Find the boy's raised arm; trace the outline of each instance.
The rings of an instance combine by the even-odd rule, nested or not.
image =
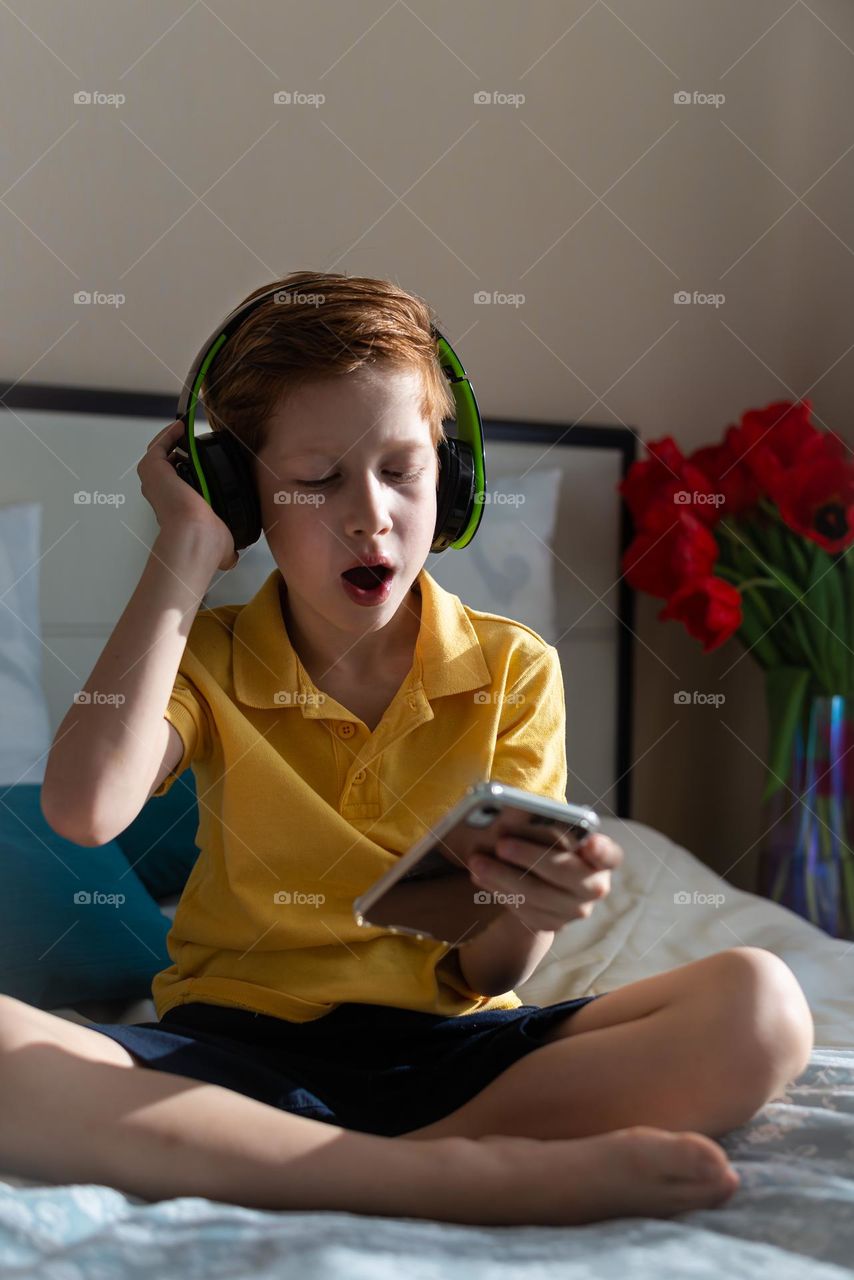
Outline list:
[[[181,423],[176,421],[155,438],[138,467],[144,495],[154,508],[161,527],[139,581],[82,691],[90,697],[72,705],[58,729],[49,754],[41,794],[41,807],[47,822],[60,834],[82,845],[106,844],[133,821],[155,786],[166,762],[174,762],[175,742],[164,716],[192,622],[215,572],[238,563],[231,533],[204,500],[176,474],[166,455],[180,436]]]

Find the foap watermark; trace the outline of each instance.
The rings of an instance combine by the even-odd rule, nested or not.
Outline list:
[[[514,106],[517,110],[525,104],[525,93],[508,93],[500,88],[493,90],[482,88],[472,95],[475,106]]]
[[[711,705],[717,708],[723,705],[725,701],[725,693],[706,693],[696,690],[691,691],[681,690],[674,693],[673,698],[674,703],[678,705]]]
[[[473,900],[476,905],[487,905],[494,904],[520,906],[525,902],[525,895],[518,893],[508,893],[496,891],[477,890],[473,896]]]
[[[106,905],[120,907],[126,902],[125,894],[115,893],[105,893],[97,890],[93,891],[79,890],[74,893],[73,900],[75,905]]]
[[[326,902],[326,896],[322,894],[297,891],[293,892],[281,890],[273,892],[273,900],[275,905],[294,905],[321,906]]]
[[[473,701],[477,704],[497,704],[506,702],[509,705],[521,705],[525,700],[525,695],[520,692],[510,692],[506,694],[493,691],[482,690],[476,691],[473,695]]]
[[[673,894],[674,905],[710,905],[716,908],[722,905],[725,901],[725,895],[720,893],[704,893],[696,890],[692,892],[684,891],[678,891]]]
[[[721,93],[709,93],[696,90],[692,91],[676,91],[673,95],[674,105],[704,105],[713,106],[717,109],[725,103],[725,95]]]
[[[125,104],[127,95],[120,93],[106,93],[99,91],[89,91],[81,90],[74,93],[73,100],[75,105],[92,105],[99,106],[103,105],[117,108]]]
[[[310,691],[276,690],[272,698],[275,704],[283,706],[322,705],[326,700],[326,695],[320,692],[314,693]]]
[[[74,493],[73,501],[75,505],[122,506],[126,500],[126,495],[122,493],[106,493],[99,491],[78,491]]]
[[[73,703],[84,705],[107,705],[122,706],[126,701],[126,696],[118,693],[109,693],[98,691],[79,690],[73,694]]]
[[[74,293],[72,302],[76,305],[95,305],[119,307],[125,303],[127,297],[122,293],[109,293],[98,291],[89,291],[81,290]]]
[[[721,506],[725,500],[725,495],[721,493],[679,490],[673,494],[673,501],[678,505],[700,505]]]
[[[674,305],[710,305],[716,308],[725,304],[725,295],[721,293],[705,293],[695,290],[691,292],[684,290],[674,292]]]
[[[317,108],[326,103],[326,95],[318,92],[305,92],[296,90],[294,91],[275,91],[272,96],[274,105],[288,105],[311,106]]]
[[[274,493],[274,504],[283,505],[293,504],[298,505],[322,505],[326,500],[326,496],[319,492],[305,492],[297,490],[281,490]]]
[[[525,304],[526,296],[522,293],[506,293],[496,290],[490,291],[480,290],[473,293],[473,301],[475,305],[505,305],[517,307]]]
[[[509,106],[517,109],[526,102],[526,94],[518,92],[494,91],[475,91],[473,95],[473,103],[478,106],[488,105]]]
[[[320,293],[285,290],[279,290],[274,293],[273,298],[274,303],[280,305],[299,305],[322,306],[326,301],[326,296]]]
[[[522,493],[487,492],[475,494],[474,499],[475,503],[482,505],[497,505],[520,506],[526,501],[526,495]]]

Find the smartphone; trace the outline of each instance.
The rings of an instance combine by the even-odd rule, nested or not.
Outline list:
[[[469,787],[461,800],[390,869],[353,903],[354,916],[359,926],[380,927],[392,931],[464,946],[502,912],[515,904],[507,894],[479,889],[472,880],[468,865],[471,856],[481,853],[495,854],[496,844],[502,837],[517,836],[543,844],[545,849],[573,850],[580,841],[601,828],[598,816],[590,807],[565,804],[491,779]]]

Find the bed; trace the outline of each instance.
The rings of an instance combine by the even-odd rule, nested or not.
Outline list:
[[[356,1275],[579,1276],[633,1273],[658,1277],[753,1276],[764,1267],[778,1279],[849,1275],[854,1241],[854,943],[833,939],[784,908],[730,885],[666,835],[630,817],[631,603],[618,579],[619,556],[628,531],[613,489],[633,455],[633,436],[621,430],[487,422],[487,466],[496,493],[526,495],[524,504],[497,503],[474,544],[479,556],[435,557],[426,567],[470,604],[525,621],[559,648],[566,681],[570,799],[593,804],[626,856],[609,895],[590,916],[562,930],[534,977],[516,989],[525,1002],[543,1004],[609,990],[736,945],[762,946],[787,961],[805,990],[815,1020],[815,1048],[807,1070],[747,1124],[720,1139],[742,1180],[726,1206],[661,1220],[633,1217],[577,1228],[485,1228],[334,1212],[257,1211],[189,1196],[152,1203],[100,1185],[51,1185],[0,1170],[0,1259],[8,1275],[87,1280],[114,1275],[284,1276],[349,1277]],[[0,474],[0,503],[39,509],[26,569],[38,578],[38,625],[22,624],[19,663],[36,651],[47,724],[32,733],[26,775],[1,753],[7,787],[21,776],[37,783],[39,734],[52,733],[91,669],[142,568],[153,531],[135,478],[135,462],[158,428],[171,420],[173,405],[162,398],[19,386],[5,395],[0,424],[6,466]],[[69,1001],[50,1010],[73,1021],[141,1021],[155,1017],[150,998],[122,1002]],[[269,569],[265,547],[255,544],[234,572],[213,583],[206,604],[247,599]],[[93,503],[73,506],[73,489],[123,493],[126,499],[107,539]],[[571,727],[596,709],[596,732],[581,752]],[[0,590],[8,615],[16,573],[12,562]],[[178,897],[159,897],[156,909],[171,919]]]

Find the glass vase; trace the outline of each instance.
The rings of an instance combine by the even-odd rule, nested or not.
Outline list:
[[[809,696],[797,727],[784,785],[762,805],[762,837],[759,860],[759,893],[794,911],[833,936],[854,939],[854,713],[854,699],[843,695],[815,695]]]

